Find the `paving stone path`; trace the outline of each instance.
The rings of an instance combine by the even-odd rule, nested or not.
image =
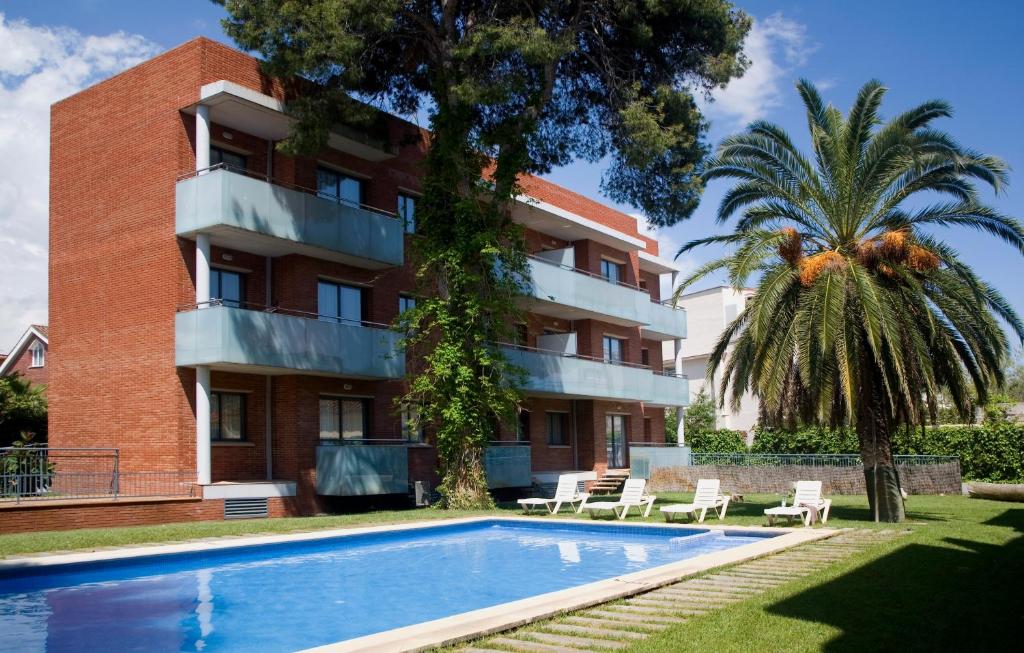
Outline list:
[[[845,529],[838,535],[739,564],[701,577],[688,579],[622,600],[604,604],[473,642],[457,650],[467,653],[492,653],[499,651],[522,653],[578,653],[596,651],[613,651],[625,648],[657,632],[811,574],[846,557],[907,532],[891,530]]]

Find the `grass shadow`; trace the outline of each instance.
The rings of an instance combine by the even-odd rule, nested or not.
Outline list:
[[[1024,537],[1017,536],[1003,544],[947,536],[930,544],[909,544],[829,581],[767,607],[767,613],[824,624],[840,630],[841,634],[827,643],[822,650],[840,653],[880,650],[930,650],[997,651],[1018,649],[1024,619],[1019,596],[1024,579]],[[1024,509],[1008,510],[984,524],[1024,532]]]

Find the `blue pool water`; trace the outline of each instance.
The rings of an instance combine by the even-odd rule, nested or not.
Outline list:
[[[499,519],[293,543],[231,548],[208,552],[143,557],[134,560],[92,563],[0,575],[0,652],[129,651],[279,652],[292,651],[379,632],[609,578],[756,541],[766,536],[750,533],[727,535],[699,528],[608,526],[559,522],[528,523]]]

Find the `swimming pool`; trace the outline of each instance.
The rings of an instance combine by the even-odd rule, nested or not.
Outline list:
[[[364,636],[591,583],[761,541],[773,533],[733,532],[701,528],[639,526],[482,518],[448,524],[313,539],[36,568],[0,570],[0,651],[292,651]]]

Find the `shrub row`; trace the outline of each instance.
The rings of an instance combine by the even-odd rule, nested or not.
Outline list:
[[[960,459],[961,473],[965,479],[996,482],[1024,482],[1024,424],[997,421],[978,425],[949,425],[899,431],[894,439],[894,453],[906,455],[928,455],[955,456]],[[766,428],[756,429],[751,453],[832,454],[858,453],[859,447],[855,433],[847,429],[801,428],[792,432]],[[720,451],[717,449],[699,449],[694,445],[695,451]]]

